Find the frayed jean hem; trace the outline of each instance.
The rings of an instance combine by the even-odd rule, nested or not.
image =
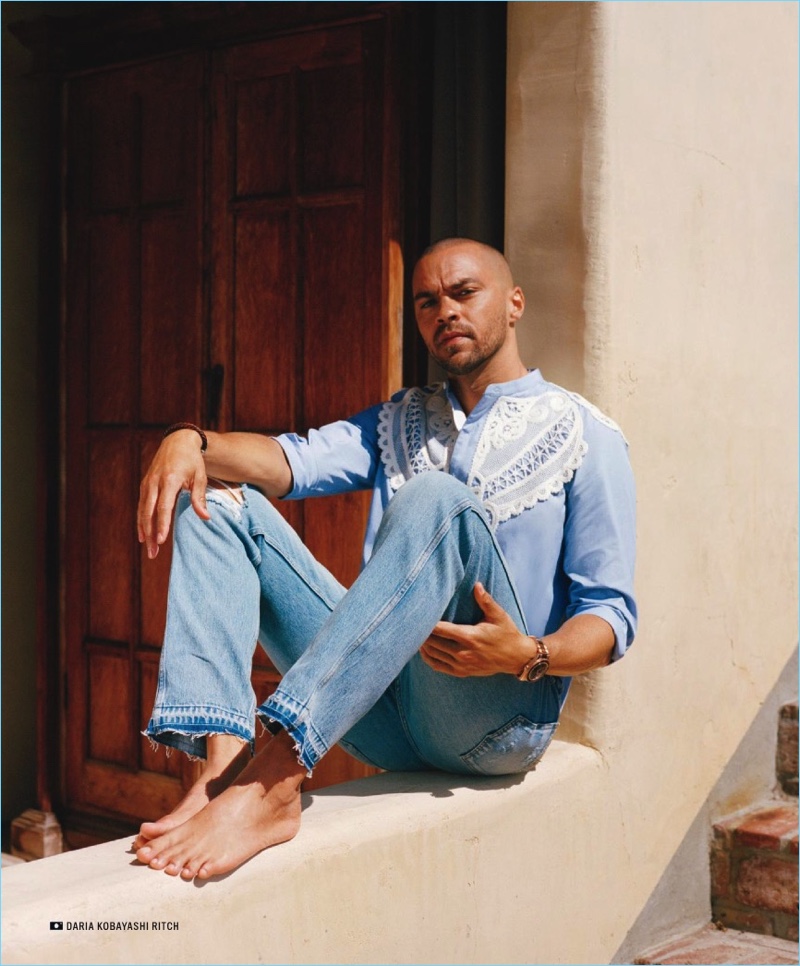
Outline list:
[[[241,740],[249,746],[250,754],[254,754],[255,740],[253,725],[240,718],[215,708],[194,708],[190,709],[161,709],[160,713],[155,713],[142,733],[153,744],[163,744],[168,750],[173,748],[182,752],[194,759],[207,759],[206,737],[214,735],[230,735]]]
[[[302,720],[305,709],[298,701],[277,689],[256,712],[260,718],[279,723],[293,739],[299,763],[306,768],[309,778],[313,769],[328,750],[328,746],[314,728],[309,720]]]

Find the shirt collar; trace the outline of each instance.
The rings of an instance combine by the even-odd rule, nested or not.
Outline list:
[[[530,394],[544,386],[544,380],[539,369],[531,369],[522,377],[507,382],[491,384],[487,387],[482,398],[497,398],[503,396],[526,396]],[[456,428],[460,431],[466,419],[460,403],[451,388],[449,380],[445,380],[443,384],[446,396],[452,407]]]

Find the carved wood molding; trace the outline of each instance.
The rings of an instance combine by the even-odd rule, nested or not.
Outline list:
[[[9,24],[8,28],[34,55],[34,72],[74,73],[129,61],[161,56],[185,49],[209,48],[272,36],[299,28],[371,19],[402,7],[399,2],[308,2],[286,3],[244,2],[177,2],[107,3],[92,4],[93,11],[66,16],[46,15]]]

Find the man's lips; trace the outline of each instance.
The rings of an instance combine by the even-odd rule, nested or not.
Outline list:
[[[440,348],[445,347],[450,344],[459,339],[468,338],[468,333],[456,331],[448,331],[441,334],[436,341],[436,346]]]

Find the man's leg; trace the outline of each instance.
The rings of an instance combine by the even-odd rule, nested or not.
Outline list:
[[[157,822],[144,822],[135,847],[187,820],[230,784],[250,759],[254,740],[255,700],[250,682],[252,656],[260,625],[268,625],[270,656],[281,670],[289,667],[315,635],[345,589],[313,559],[292,529],[261,494],[247,488],[224,488],[210,484],[207,496],[213,520],[203,522],[192,510],[187,493],[181,494],[176,510],[167,620],[155,706],[145,734],[151,739],[206,760],[200,778],[174,810]]]
[[[250,759],[254,739],[255,701],[249,678],[255,641],[258,636],[278,670],[286,672],[310,644],[346,590],[314,558],[279,513],[259,492],[246,487],[221,488],[211,485],[207,496],[213,519],[206,523],[193,512],[186,492],[179,497],[173,529],[174,544],[166,627],[155,706],[145,734],[151,739],[206,760],[201,776],[174,810],[157,821],[144,823],[134,844],[136,848],[189,819],[232,783]],[[403,731],[394,705],[388,698],[375,708],[383,739],[382,766],[408,769],[424,766],[414,754]]]
[[[268,845],[284,840],[286,822],[269,826],[280,807],[286,810],[285,792],[298,788],[305,768],[311,769],[330,747],[346,735],[369,712],[419,648],[443,613],[460,620],[481,618],[472,594],[475,582],[482,581],[501,605],[522,623],[520,609],[503,562],[475,496],[459,482],[446,475],[431,473],[408,482],[393,499],[382,522],[371,561],[322,627],[312,644],[286,673],[276,693],[258,710],[260,714],[283,725],[288,733],[269,744],[242,772],[233,785],[190,821],[154,841],[139,857],[157,868],[180,866],[183,875],[205,877],[232,869]],[[296,744],[297,760],[289,757],[290,739]]]

